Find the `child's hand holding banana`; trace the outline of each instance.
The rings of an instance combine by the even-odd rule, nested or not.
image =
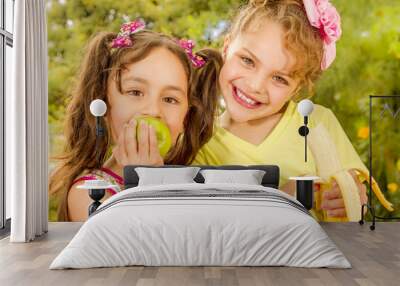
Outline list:
[[[316,193],[316,210],[322,210],[322,216],[318,217],[324,221],[359,221],[361,218],[361,206],[366,203],[366,190],[362,185],[359,178],[360,176],[369,183],[369,174],[363,170],[358,169],[346,170],[342,165],[334,142],[325,128],[323,124],[322,123],[310,130],[309,139],[309,145],[317,166],[317,174],[323,181],[320,191]],[[375,180],[371,177],[371,187],[380,202],[387,210],[392,211],[393,209],[392,205],[384,196]]]
[[[334,178],[332,181],[332,189],[326,189],[323,193],[321,197],[321,203],[320,208],[325,211],[328,217],[335,217],[346,218],[346,211],[345,204],[344,200],[342,196],[342,192],[336,180]],[[361,183],[355,170],[351,169],[349,172],[353,178],[356,183],[358,191],[360,197],[360,201],[361,205],[367,203],[368,199],[366,192],[367,189],[365,185]],[[363,212],[366,213],[367,209],[366,207]]]

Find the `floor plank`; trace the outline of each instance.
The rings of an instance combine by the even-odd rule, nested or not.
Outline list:
[[[86,286],[95,285],[176,286],[184,285],[203,286],[214,286],[218,285],[237,286],[292,285],[304,285],[308,286],[321,285],[359,285],[364,286],[381,285],[390,286],[399,285],[398,275],[400,271],[400,223],[396,222],[378,223],[375,231],[370,231],[367,225],[361,226],[356,223],[325,223],[321,224],[330,237],[343,252],[352,264],[353,269],[315,269],[280,267],[146,267],[142,266],[77,270],[63,270],[51,271],[47,268],[53,260],[67,244],[79,229],[82,223],[49,223],[49,232],[31,243],[9,243],[9,238],[0,239],[0,286],[29,285],[54,285],[63,286],[82,285]]]

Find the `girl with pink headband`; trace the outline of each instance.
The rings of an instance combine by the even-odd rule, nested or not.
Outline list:
[[[289,181],[289,177],[317,174],[316,162],[311,155],[307,163],[304,162],[304,138],[299,135],[298,130],[303,124],[303,118],[297,111],[297,101],[313,96],[313,85],[319,77],[333,62],[336,55],[336,42],[341,36],[340,16],[334,6],[327,0],[251,0],[239,10],[224,41],[223,52],[224,63],[219,78],[219,83],[225,104],[225,111],[220,118],[213,137],[200,151],[193,164],[219,165],[232,164],[274,164],[281,167],[280,189],[294,195],[295,187],[294,183]],[[358,186],[361,203],[367,203],[366,188],[359,180],[355,169],[367,170],[336,118],[330,109],[316,104],[309,121],[309,127],[313,128],[321,122],[334,140],[337,147],[342,165],[351,172]],[[331,190],[325,192],[320,207],[327,211],[328,216],[338,218],[346,215],[344,202],[338,184],[333,184]],[[318,210],[314,210],[317,216]]]

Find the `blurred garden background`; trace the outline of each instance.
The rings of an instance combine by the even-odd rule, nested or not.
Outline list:
[[[61,153],[63,144],[63,123],[66,107],[70,98],[70,92],[86,44],[91,35],[99,31],[118,31],[121,23],[142,17],[151,29],[178,37],[195,39],[197,47],[208,46],[220,48],[224,34],[236,9],[247,1],[233,0],[137,0],[133,1],[97,0],[47,0],[49,69],[49,108],[50,158]],[[324,74],[316,87],[316,95],[313,100],[332,109],[338,118],[364,162],[368,167],[369,133],[369,95],[400,95],[400,0],[331,0],[341,14],[343,34],[337,45],[337,57],[333,65]],[[387,197],[395,205],[396,211],[389,214],[377,203],[377,214],[385,217],[400,216],[400,111],[400,99],[390,102],[390,116],[373,126],[373,173]],[[53,221],[57,220],[56,213],[57,199],[50,197],[49,220]],[[57,162],[50,160],[50,173]]]

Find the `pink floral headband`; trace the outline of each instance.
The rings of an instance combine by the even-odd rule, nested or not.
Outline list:
[[[184,49],[192,63],[194,67],[199,68],[203,66],[206,62],[204,58],[198,55],[194,54],[193,53],[193,48],[195,47],[195,43],[191,40],[181,39],[182,40],[178,40],[178,44]]]
[[[145,24],[143,20],[139,19],[132,22],[125,23],[121,25],[120,31],[117,36],[113,41],[111,46],[113,49],[125,47],[129,47],[133,45],[133,43],[130,37],[130,35],[134,34],[144,29],[145,29]]]
[[[139,19],[132,22],[126,23],[122,25],[120,31],[117,36],[112,42],[111,48],[114,49],[126,47],[130,47],[134,44],[130,36],[130,35],[134,34],[144,29],[145,29],[145,22]],[[176,41],[185,51],[192,63],[194,67],[198,68],[204,66],[206,61],[200,56],[193,54],[193,49],[195,45],[193,41],[189,40],[182,39]]]
[[[321,69],[326,70],[332,63],[336,56],[336,42],[340,37],[342,32],[341,29],[340,16],[337,11],[335,7],[327,0],[303,0],[304,5],[306,13],[311,25],[319,30],[323,43],[324,52],[323,57],[321,64]]]

